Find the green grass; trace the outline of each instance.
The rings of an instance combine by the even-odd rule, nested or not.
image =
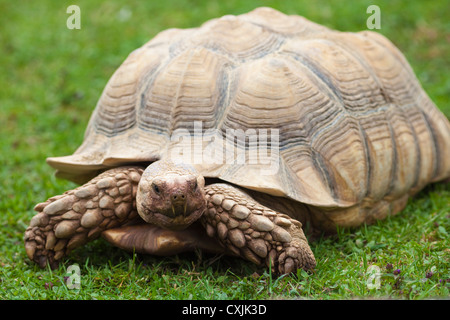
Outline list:
[[[226,14],[239,14],[250,10],[262,3],[254,1],[128,1],[126,5],[118,1],[53,1],[15,2],[0,0],[2,15],[0,22],[0,156],[2,187],[0,191],[0,299],[260,299],[277,298],[338,299],[371,298],[420,299],[449,296],[450,262],[450,184],[437,184],[427,188],[410,201],[406,209],[397,216],[354,230],[340,230],[336,236],[320,239],[310,244],[319,264],[313,272],[275,278],[267,271],[235,258],[211,256],[199,253],[186,254],[164,259],[127,253],[100,240],[78,249],[56,270],[40,269],[27,259],[22,241],[23,233],[33,215],[34,204],[74,187],[73,183],[54,178],[52,169],[45,164],[45,157],[71,154],[81,142],[86,124],[99,96],[109,77],[130,52],[144,43],[158,32],[169,27],[194,27],[208,19]],[[381,7],[381,33],[390,38],[405,54],[426,91],[446,116],[450,118],[450,79],[448,75],[450,50],[450,17],[444,1],[381,1],[376,3]],[[341,30],[358,31],[366,28],[366,9],[373,1],[351,3],[320,1],[263,1],[263,3],[287,13],[303,15],[316,22]],[[66,25],[66,9],[71,3],[81,6],[82,30],[67,30]],[[81,290],[68,289],[66,285],[67,267],[76,263],[81,267]],[[369,266],[378,266],[380,270],[380,285],[378,289],[368,289]]]

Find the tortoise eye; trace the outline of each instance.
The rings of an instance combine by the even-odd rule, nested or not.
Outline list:
[[[160,190],[158,186],[154,183],[152,184],[153,190],[154,190],[156,194],[160,194]]]

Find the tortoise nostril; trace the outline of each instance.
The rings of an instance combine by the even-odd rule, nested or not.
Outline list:
[[[185,200],[186,196],[185,195],[181,193],[177,193],[177,194],[172,195],[172,201],[181,201]]]

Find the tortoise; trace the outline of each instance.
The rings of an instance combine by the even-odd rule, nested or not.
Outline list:
[[[316,261],[306,236],[312,232],[334,233],[337,227],[354,227],[396,214],[404,208],[408,199],[428,184],[450,178],[450,123],[425,93],[402,53],[385,37],[372,31],[350,32],[335,31],[295,15],[287,15],[270,8],[258,8],[248,13],[235,16],[229,15],[208,21],[198,28],[165,30],[130,54],[106,85],[87,126],[83,142],[73,155],[47,158],[47,162],[57,170],[56,175],[76,182],[82,185],[35,206],[36,213],[25,232],[24,239],[27,256],[42,267],[48,264],[53,268],[75,248],[101,236],[118,247],[139,253],[165,256],[195,249],[238,256],[281,274],[315,268]]]

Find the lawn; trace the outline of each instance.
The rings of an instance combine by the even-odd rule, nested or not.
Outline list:
[[[393,41],[406,56],[426,91],[441,110],[450,118],[450,60],[450,18],[446,1],[364,1],[352,2],[295,0],[291,1],[203,1],[199,0],[131,1],[54,1],[50,0],[22,2],[0,0],[1,15],[0,26],[0,153],[2,187],[0,191],[0,299],[313,299],[330,299],[379,298],[408,299],[449,298],[450,282],[450,184],[439,183],[428,187],[411,200],[405,210],[396,216],[355,230],[339,230],[336,236],[321,238],[310,244],[319,264],[313,272],[300,271],[294,275],[275,277],[270,272],[238,259],[206,255],[199,252],[171,257],[165,259],[126,253],[100,239],[74,251],[57,270],[40,269],[26,258],[22,237],[34,212],[33,207],[36,203],[75,187],[73,183],[55,178],[52,170],[45,162],[45,157],[71,154],[80,144],[90,115],[109,77],[132,50],[140,46],[160,31],[170,27],[194,27],[213,17],[248,12],[262,3],[289,14],[300,14],[311,20],[339,30],[357,31],[366,29],[367,7],[375,3],[381,8],[381,32]],[[76,3],[81,9],[81,30],[68,30],[66,7]],[[76,274],[67,272],[72,264],[77,264],[80,271],[81,289],[70,289]]]

